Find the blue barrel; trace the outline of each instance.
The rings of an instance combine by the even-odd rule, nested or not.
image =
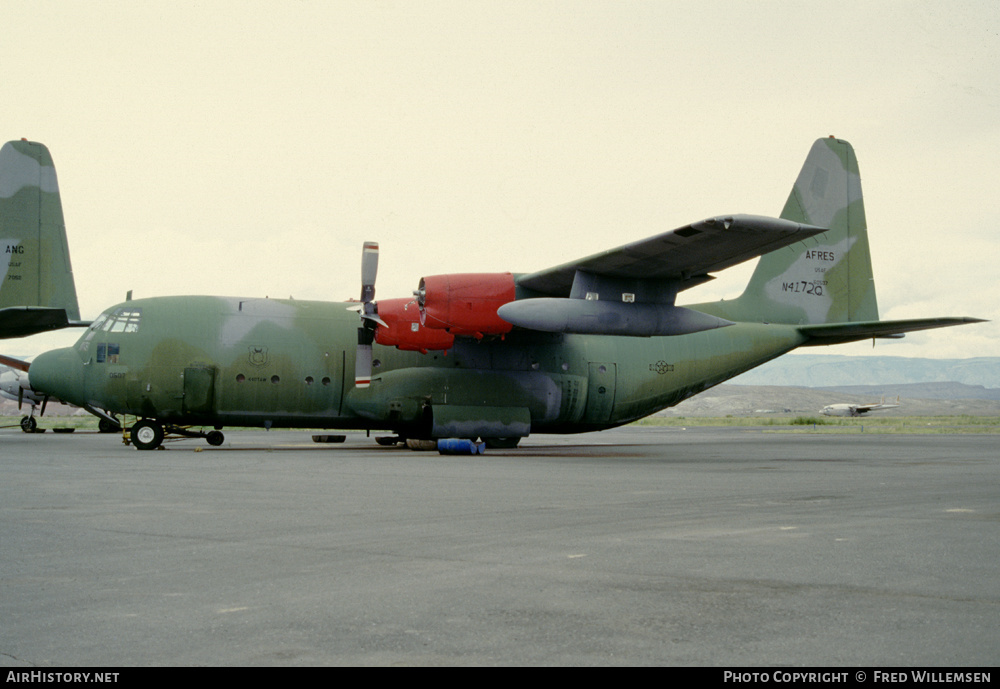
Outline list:
[[[457,454],[468,455],[483,454],[485,449],[485,443],[465,439],[439,439],[437,443],[438,450],[440,454]]]

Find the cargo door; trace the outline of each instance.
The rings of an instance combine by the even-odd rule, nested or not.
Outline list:
[[[182,412],[186,414],[205,414],[212,413],[214,400],[214,387],[215,369],[210,367],[188,367],[184,369],[183,398]]]

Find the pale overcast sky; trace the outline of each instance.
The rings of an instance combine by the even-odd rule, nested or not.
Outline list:
[[[957,316],[998,319],[1000,96],[1000,2],[767,2],[407,1],[343,2],[6,0],[0,54],[3,77],[0,141],[24,137],[48,144],[57,167],[82,315],[91,318],[126,295],[213,294],[340,300],[359,296],[361,242],[375,239],[381,246],[378,297],[406,296],[423,275],[453,272],[534,271],[724,212],[778,215],[813,139],[832,134],[853,142],[860,162],[881,318]],[[943,357],[1000,356],[1000,325],[992,323],[910,335],[900,343],[847,345],[808,352]],[[681,296],[686,303],[738,296],[753,263]],[[14,354],[68,344],[80,333],[63,333],[13,343]]]

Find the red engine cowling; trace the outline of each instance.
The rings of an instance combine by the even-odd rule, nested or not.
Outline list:
[[[432,350],[449,350],[454,342],[454,335],[445,331],[432,329],[421,325],[419,308],[412,298],[400,298],[377,301],[378,316],[388,327],[380,325],[376,328],[375,341],[380,345],[395,346],[401,350],[426,352]]]
[[[513,326],[499,317],[496,312],[499,307],[515,299],[515,285],[512,273],[489,273],[485,274],[454,274],[425,277],[421,279],[417,295],[421,313],[421,321],[426,327],[447,331],[454,335],[466,335],[480,338],[485,335],[506,334]]]

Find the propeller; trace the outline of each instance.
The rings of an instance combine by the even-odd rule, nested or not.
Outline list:
[[[362,279],[361,304],[351,309],[359,311],[362,323],[358,330],[358,342],[355,366],[355,388],[366,388],[370,385],[372,366],[372,345],[378,325],[388,327],[378,316],[377,304],[374,299],[375,293],[375,283],[378,265],[378,242],[364,242],[362,257],[361,275]]]

